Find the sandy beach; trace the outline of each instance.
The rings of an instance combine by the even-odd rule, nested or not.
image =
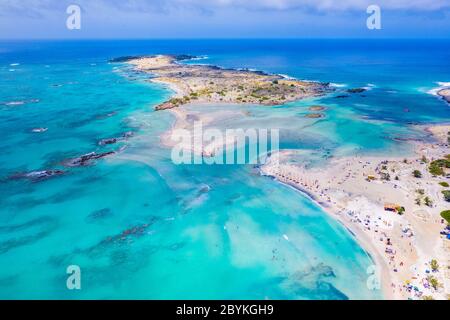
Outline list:
[[[325,167],[307,167],[290,163],[289,159],[297,152],[293,150],[280,150],[278,163],[267,163],[261,170],[264,175],[270,176],[307,194],[353,233],[358,241],[370,254],[381,271],[382,285],[386,299],[447,299],[449,291],[449,274],[448,270],[450,246],[448,241],[439,232],[446,227],[439,213],[449,207],[441,192],[444,188],[438,183],[448,181],[445,176],[434,176],[428,172],[429,163],[434,160],[443,158],[448,154],[447,135],[450,130],[450,126],[434,126],[426,128],[436,136],[436,143],[415,142],[415,154],[407,158],[373,157],[353,157],[332,159]],[[440,267],[438,271],[432,271],[431,260],[436,260]],[[439,284],[436,290],[430,283],[432,276]],[[401,215],[390,210],[403,207],[404,213]],[[420,171],[421,178],[413,177],[414,170]]]

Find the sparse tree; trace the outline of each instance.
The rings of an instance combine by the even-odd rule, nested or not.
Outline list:
[[[433,202],[427,195],[424,199],[424,202],[426,206],[431,207],[432,207],[433,203]]]
[[[414,170],[413,172],[413,176],[416,178],[422,178],[422,173],[418,170]]]
[[[432,259],[430,263],[430,266],[433,272],[437,272],[439,269],[439,265],[437,261],[438,260]]]
[[[428,279],[428,281],[430,284],[434,289],[434,290],[438,290],[438,289],[440,286],[440,284],[438,280],[433,276],[429,276]]]

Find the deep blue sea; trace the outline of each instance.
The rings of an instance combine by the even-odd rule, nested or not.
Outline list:
[[[160,135],[170,128],[175,118],[167,112],[155,112],[152,108],[172,95],[169,89],[148,82],[147,76],[134,74],[127,65],[107,63],[109,59],[127,55],[188,54],[204,57],[187,63],[203,63],[232,68],[249,68],[305,79],[332,83],[337,92],[323,97],[290,103],[284,106],[241,106],[251,116],[245,119],[233,119],[219,126],[257,127],[268,123],[281,129],[281,148],[303,149],[305,156],[300,161],[321,161],[330,156],[361,154],[407,154],[411,147],[393,139],[428,138],[415,124],[450,122],[450,106],[428,92],[450,80],[450,40],[148,40],[144,41],[30,41],[0,42],[0,237],[0,299],[378,299],[383,297],[379,290],[372,291],[367,288],[367,268],[374,263],[348,231],[302,194],[261,175],[252,165],[173,165],[170,150],[160,145]],[[65,160],[92,152],[98,153],[121,149],[119,154],[96,161],[90,166],[69,168],[62,166]],[[41,170],[64,170],[65,174],[40,181],[16,178],[21,174]],[[81,267],[81,290],[68,290],[66,269],[70,264]],[[327,106],[326,118],[309,119],[304,116],[312,103]],[[100,139],[118,137],[133,131],[133,137],[113,145],[99,146]],[[345,89],[365,86],[366,92],[336,99]],[[37,128],[47,128],[46,132],[32,132]]]

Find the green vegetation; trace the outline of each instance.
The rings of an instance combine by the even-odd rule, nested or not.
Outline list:
[[[432,207],[433,203],[433,202],[427,195],[424,199],[424,202],[426,206],[431,207]]]
[[[422,203],[422,199],[425,194],[425,190],[423,189],[416,189],[416,194],[417,192],[418,196],[415,200],[416,205],[420,206]]]
[[[428,163],[428,161],[425,155],[423,155],[421,159],[421,162],[424,163]]]
[[[380,180],[389,181],[390,181],[391,177],[390,179],[390,174],[385,172],[380,172]]]
[[[446,182],[439,182],[439,186],[440,185],[443,187],[449,187],[449,184]]]
[[[177,107],[182,104],[183,104],[183,101],[185,100],[178,98],[173,98],[169,100],[169,103],[176,107]]]
[[[443,190],[442,193],[444,196],[445,201],[450,202],[450,190]]]
[[[437,279],[433,276],[429,276],[428,279],[427,279],[431,286],[437,291],[440,286],[440,284]]]
[[[429,171],[432,175],[437,176],[444,176],[445,174],[444,168],[450,168],[450,155],[446,155],[444,159],[439,159],[431,162],[429,167]]]
[[[396,209],[398,214],[401,215],[405,214],[405,210],[406,211],[404,207],[397,207]]]
[[[437,272],[439,269],[439,265],[437,261],[438,260],[432,259],[430,263],[430,268],[431,266],[432,271]]]
[[[446,211],[442,211],[440,214],[443,219],[446,220],[447,223],[450,224],[450,210],[444,210]]]
[[[416,178],[422,178],[422,173],[418,170],[414,170],[413,172],[413,176]]]
[[[422,300],[428,300],[426,301],[431,300],[436,300],[431,296],[427,295],[423,295],[425,296],[422,296]]]

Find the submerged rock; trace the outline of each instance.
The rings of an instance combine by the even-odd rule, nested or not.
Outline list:
[[[305,115],[306,118],[309,118],[316,119],[325,117],[325,115],[320,113],[313,113]]]
[[[318,105],[316,105],[309,107],[309,110],[312,111],[322,111],[326,109],[326,107]]]
[[[10,179],[28,179],[36,182],[39,181],[47,179],[52,177],[61,175],[65,174],[65,172],[61,170],[44,170],[42,171],[34,171],[26,173],[19,174],[11,176]]]
[[[98,120],[101,120],[109,118],[117,114],[117,112],[115,111],[114,111],[104,114],[97,115],[95,118]]]
[[[131,131],[127,132],[125,132],[121,137],[117,138],[108,138],[100,140],[98,144],[101,146],[112,144],[125,140],[128,138],[132,137],[135,134]]]
[[[117,152],[111,151],[110,152],[100,153],[93,152],[88,154],[86,154],[76,158],[65,160],[63,163],[64,166],[71,167],[87,166],[89,165],[95,160],[100,159],[114,154]]]
[[[351,88],[353,89],[348,89],[347,92],[350,93],[361,93],[367,91],[367,89],[363,88]]]
[[[88,221],[93,221],[106,218],[113,215],[111,214],[113,214],[111,209],[109,208],[102,208],[104,209],[97,210],[91,213],[87,218]]]
[[[101,146],[105,145],[114,144],[118,142],[118,138],[106,138],[108,139],[104,139],[100,140],[98,144]]]

